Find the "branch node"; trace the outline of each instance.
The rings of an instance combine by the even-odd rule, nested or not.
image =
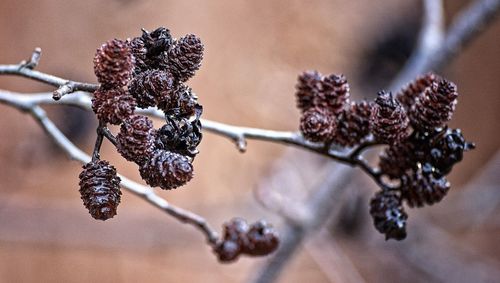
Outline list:
[[[26,68],[31,70],[38,66],[40,59],[42,50],[38,47],[36,47],[32,53],[30,59],[26,61],[26,60],[21,61],[19,65],[20,65],[20,69]]]
[[[242,135],[235,139],[236,145],[240,153],[245,153],[247,148],[247,142],[244,136]]]
[[[76,91],[75,84],[72,82],[67,82],[61,86],[56,90],[53,93],[53,99],[57,101],[58,100],[59,100],[65,95]]]

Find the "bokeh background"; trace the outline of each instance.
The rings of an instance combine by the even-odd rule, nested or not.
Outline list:
[[[96,48],[109,39],[139,36],[141,27],[151,30],[165,25],[177,38],[189,32],[199,35],[205,44],[203,67],[189,83],[200,98],[206,118],[232,124],[280,130],[297,130],[299,116],[293,94],[297,74],[306,69],[316,69],[324,73],[344,73],[351,84],[352,95],[357,98],[371,98],[388,83],[410,54],[419,30],[421,10],[420,1],[370,0],[338,1],[326,0],[304,1],[293,0],[253,1],[229,0],[193,1],[90,0],[86,1],[44,0],[1,0],[0,5],[0,64],[15,63],[28,57],[34,47],[42,47],[43,53],[39,70],[75,80],[94,82],[92,59]],[[200,233],[162,213],[131,194],[124,193],[117,217],[105,222],[94,221],[82,205],[78,191],[79,164],[71,161],[47,138],[31,118],[0,104],[0,282],[244,282],[265,263],[264,259],[241,258],[236,263],[225,265],[218,264]],[[346,208],[340,222],[330,223],[329,236],[317,243],[313,238],[302,247],[278,282],[347,282],[348,278],[370,282],[444,282],[461,266],[480,281],[491,276],[490,271],[500,270],[500,250],[499,183],[500,157],[496,155],[500,142],[499,126],[500,116],[500,21],[496,21],[441,73],[459,85],[459,105],[451,125],[462,129],[468,139],[476,142],[478,149],[468,154],[450,176],[453,187],[449,197],[438,205],[412,211],[409,223],[410,243],[385,242],[372,226],[367,211],[368,200],[375,187],[365,176],[361,195],[345,197]],[[280,228],[280,219],[257,204],[252,191],[274,173],[275,162],[285,155],[300,155],[304,168],[317,157],[278,145],[251,141],[246,154],[240,154],[228,140],[206,133],[195,163],[196,177],[186,187],[160,194],[175,204],[202,214],[216,227],[236,215],[254,221],[261,218],[271,219]],[[76,144],[90,152],[94,141],[96,120],[91,114],[70,108],[48,107],[50,116]],[[50,87],[21,78],[0,76],[0,88],[24,92],[52,91]],[[136,167],[123,161],[110,145],[105,145],[103,155],[124,174],[140,182]],[[448,20],[469,1],[445,1]],[[416,258],[401,256],[412,250],[423,251]],[[306,178],[319,178],[312,172]]]

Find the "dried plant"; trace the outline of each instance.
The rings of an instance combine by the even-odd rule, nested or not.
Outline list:
[[[161,27],[151,32],[144,30],[141,36],[125,40],[112,39],[97,50],[94,60],[94,69],[99,85],[68,80],[34,70],[40,59],[41,50],[37,48],[30,59],[14,65],[0,65],[0,74],[16,75],[40,81],[58,87],[52,94],[26,95],[0,90],[0,102],[30,114],[56,143],[72,158],[84,163],[80,178],[80,192],[84,205],[94,219],[105,220],[116,216],[121,194],[119,185],[183,222],[193,225],[205,235],[211,248],[221,262],[232,262],[241,255],[258,256],[268,255],[278,249],[280,239],[272,226],[262,220],[248,226],[246,221],[236,218],[223,225],[222,237],[200,216],[172,205],[158,195],[150,188],[133,182],[117,173],[115,167],[100,157],[100,148],[105,139],[112,143],[125,159],[138,165],[141,177],[150,186],[170,190],[184,185],[193,178],[193,162],[202,138],[201,129],[229,138],[234,141],[240,151],[246,151],[246,139],[256,139],[296,146],[321,154],[334,160],[360,169],[374,180],[380,189],[370,201],[370,211],[376,229],[388,239],[403,240],[406,235],[407,215],[403,206],[417,207],[434,204],[442,200],[451,187],[445,177],[462,158],[464,152],[474,148],[473,144],[465,140],[460,130],[447,127],[457,104],[458,91],[455,84],[432,73],[418,77],[393,96],[390,92],[381,91],[374,101],[350,101],[350,86],[345,76],[340,74],[323,75],[316,71],[308,71],[299,75],[296,87],[297,105],[302,114],[297,132],[284,132],[233,126],[202,119],[202,107],[193,91],[185,84],[201,66],[204,48],[200,39],[193,34],[177,39],[172,37],[168,29]],[[94,150],[91,156],[84,153],[63,135],[47,116],[41,106],[46,104],[72,105],[94,112],[99,122]],[[371,166],[363,156],[366,149],[382,146],[378,166]],[[147,116],[161,118],[165,123],[156,130]],[[120,125],[119,132],[114,136],[107,124]],[[415,69],[420,73],[428,71],[420,65]]]

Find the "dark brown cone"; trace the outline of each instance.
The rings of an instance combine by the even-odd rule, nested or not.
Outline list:
[[[318,96],[321,86],[321,74],[316,71],[307,71],[298,76],[298,81],[296,87],[296,91],[297,107],[303,112],[309,109],[314,106],[314,98]]]
[[[221,263],[229,263],[234,261],[238,258],[241,253],[241,248],[238,242],[237,242],[229,240],[225,241],[222,241],[216,245],[214,249],[214,253],[217,255],[218,259]]]
[[[147,184],[153,187],[159,187],[165,190],[169,190],[174,189],[185,184],[193,178],[193,167],[189,159],[182,155],[164,150],[155,150],[150,159],[144,164],[139,169],[141,177],[145,180]]]
[[[200,67],[203,56],[204,47],[200,39],[196,35],[190,34],[179,39],[176,43],[173,48],[170,49],[168,53],[169,61],[169,68],[176,79],[182,82],[184,82],[191,78]]]
[[[416,154],[415,153],[418,149],[413,143],[409,142],[402,142],[391,145],[383,151],[380,157],[379,162],[379,166],[382,174],[386,175],[392,179],[398,179],[405,174],[408,169],[416,168],[417,164]]]
[[[407,215],[402,206],[400,197],[394,191],[378,191],[372,199],[370,203],[370,213],[373,219],[375,228],[381,233],[385,234],[387,241],[388,239],[403,240],[406,236],[406,225]]]
[[[97,51],[94,58],[94,72],[99,82],[103,88],[118,88],[127,85],[131,78],[133,70],[133,58],[130,47],[127,42],[117,39],[113,39],[102,45]]]
[[[246,235],[247,240],[249,244],[242,245],[243,253],[254,256],[262,256],[267,255],[271,253],[277,249],[279,245],[279,237],[277,233],[271,225],[264,221],[259,221],[251,225],[251,226]]]
[[[326,142],[330,140],[334,133],[336,125],[333,115],[329,110],[321,108],[316,107],[310,109],[303,113],[300,122],[300,130],[304,137],[308,140],[315,142]]]
[[[140,37],[136,37],[129,41],[129,45],[132,53],[134,57],[134,76],[135,76],[144,71],[147,70],[152,63],[151,62],[147,57],[147,50],[145,46],[145,44],[142,38]]]
[[[361,143],[366,136],[370,134],[370,118],[373,107],[373,103],[364,101],[360,102],[352,102],[347,108],[342,111],[337,120],[335,133],[332,140],[337,144],[344,146],[351,147]]]
[[[133,78],[129,85],[129,93],[136,99],[138,107],[145,108],[155,106],[159,104],[168,104],[172,103],[174,86],[173,85],[174,81],[172,75],[166,71],[156,70],[146,70]]]
[[[92,217],[98,220],[106,220],[116,215],[117,211],[117,207],[120,202],[121,191],[119,185],[121,180],[116,173],[116,169],[106,161],[102,160],[98,160],[96,161],[92,161],[84,165],[82,171],[79,176],[80,182],[79,182],[81,198],[83,201],[84,205],[89,211]]]
[[[414,80],[409,83],[399,91],[396,95],[397,99],[408,111],[414,103],[417,97],[421,95],[427,87],[431,86],[431,84],[438,81],[438,76],[431,72],[424,75],[418,77]]]
[[[151,32],[144,30],[142,36],[134,38],[130,42],[131,49],[133,54],[136,59],[134,73],[136,75],[149,69],[157,69],[166,70],[168,65],[168,58],[167,51],[171,48],[173,40],[168,29],[161,27]]]
[[[430,87],[426,88],[423,94],[417,98],[409,113],[410,122],[415,129],[426,131],[430,131],[437,127],[442,127],[450,120],[455,109],[458,95],[456,85],[446,80],[442,80],[438,83],[434,82]]]
[[[450,184],[444,177],[436,178],[429,172],[425,173],[421,170],[409,172],[402,177],[401,192],[402,190],[402,197],[410,207],[420,207],[425,204],[430,205],[441,201],[450,189]],[[428,167],[427,170],[432,170],[430,163],[422,165]]]
[[[314,103],[317,107],[326,108],[331,112],[335,114],[339,113],[343,110],[344,106],[348,103],[350,94],[349,92],[350,88],[344,75],[338,75],[332,74],[323,78],[321,84],[321,89],[318,95],[314,99]]]
[[[119,124],[133,114],[135,109],[136,105],[135,99],[124,90],[120,88],[116,89],[106,89],[100,88],[94,92],[92,103],[92,108],[94,112],[97,116],[99,120],[108,123],[117,125]]]
[[[398,101],[393,98],[392,94],[381,91],[375,101],[375,105],[373,109],[371,118],[372,132],[377,140],[384,143],[392,144],[404,140],[408,135],[408,131],[409,121],[405,110]]]
[[[185,118],[181,118],[179,119],[166,116],[166,124],[159,129],[157,133],[157,147],[163,149],[188,156],[193,157],[198,153],[197,148],[202,139],[201,124],[199,119],[192,120]]]
[[[192,89],[182,84],[181,84],[176,87],[171,100],[165,100],[157,106],[161,109],[168,115],[173,115],[183,117],[189,117],[195,114],[195,111],[198,105],[199,106],[196,95],[193,94]]]
[[[133,115],[122,123],[120,130],[116,137],[118,151],[126,160],[135,162],[140,165],[144,164],[152,154],[155,148],[156,135],[153,126],[153,122],[147,117],[140,115]]]

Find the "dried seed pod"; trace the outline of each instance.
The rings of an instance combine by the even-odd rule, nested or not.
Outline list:
[[[432,85],[432,83],[437,82],[438,76],[431,72],[418,77],[414,80],[409,83],[399,91],[396,95],[397,100],[408,110],[412,107],[417,97],[421,95],[426,88]]]
[[[92,102],[92,108],[94,112],[97,116],[100,121],[117,125],[121,123],[125,119],[126,119],[133,114],[136,106],[136,100],[124,90],[120,88],[114,89],[106,89],[100,88],[94,92]]]
[[[376,229],[381,233],[385,234],[387,241],[388,239],[403,240],[406,236],[406,225],[407,215],[401,204],[401,198],[393,191],[378,191],[372,199],[370,203],[370,212]]]
[[[307,71],[298,76],[298,81],[296,87],[296,91],[297,107],[303,112],[309,109],[314,106],[314,98],[317,97],[320,91],[322,78],[320,73],[316,71]]]
[[[200,67],[203,56],[204,47],[200,39],[196,35],[190,34],[179,39],[176,43],[173,48],[170,49],[168,53],[169,61],[169,68],[178,81],[184,82],[191,78]]]
[[[172,152],[164,150],[155,150],[149,160],[140,167],[139,169],[141,177],[145,180],[147,184],[153,187],[159,187],[165,190],[170,190],[182,186],[192,179],[193,175],[193,167],[189,159],[182,155]]]
[[[84,204],[93,218],[100,220],[106,220],[113,217],[116,213],[118,204],[120,203],[121,193],[119,185],[121,180],[117,175],[115,168],[106,161],[102,160],[96,160],[88,163],[83,166],[83,170],[79,176],[80,182],[79,182],[81,198]]]
[[[168,72],[160,70],[146,70],[133,78],[129,85],[129,92],[136,100],[139,107],[143,108],[172,103],[174,87],[173,88],[174,83],[173,76]]]
[[[438,83],[434,82],[430,87],[426,88],[423,94],[417,98],[409,113],[410,122],[414,128],[423,131],[431,131],[435,128],[444,126],[450,120],[455,109],[458,95],[456,85],[446,80],[442,80]]]
[[[242,245],[243,251],[246,254],[254,256],[260,256],[267,255],[271,253],[277,249],[279,245],[279,237],[277,233],[271,225],[264,221],[259,221],[253,224],[252,224],[246,235],[247,240],[249,244]]]
[[[218,256],[219,261],[222,263],[227,263],[235,261],[239,256],[241,253],[241,248],[238,242],[237,242],[229,240],[225,241],[222,241],[216,245],[214,249],[214,253]]]
[[[337,114],[341,112],[346,104],[349,102],[350,91],[349,85],[344,75],[338,75],[333,74],[324,77],[321,82],[321,89],[319,93],[315,98],[315,102],[314,103],[317,107],[326,108],[332,113]]]
[[[402,198],[407,202],[410,207],[420,207],[425,204],[430,205],[441,201],[450,189],[450,183],[443,177],[439,178],[435,178],[432,173],[433,169],[431,164],[423,164],[419,170],[407,172],[401,179],[402,180],[401,185]]]
[[[146,70],[150,68],[149,66],[153,63],[148,59],[147,54],[147,49],[143,40],[142,37],[136,37],[129,41],[129,45],[132,53],[134,57],[134,66],[133,75],[135,76]]]
[[[337,120],[335,133],[333,136],[333,141],[337,144],[344,146],[351,147],[362,142],[365,137],[370,134],[370,120],[373,104],[365,101],[360,102],[352,102],[348,108],[343,110]]]
[[[391,144],[404,140],[408,135],[408,131],[409,121],[405,110],[398,101],[393,98],[392,94],[381,91],[375,101],[371,117],[372,132],[378,141]]]
[[[169,30],[163,27],[161,27],[151,32],[144,30],[142,36],[134,38],[130,42],[132,52],[136,60],[134,72],[136,75],[149,69],[157,69],[166,70],[168,65],[168,58],[167,51],[171,48],[173,41]]]
[[[197,148],[202,139],[201,124],[198,118],[192,121],[186,118],[177,119],[166,115],[166,124],[159,129],[157,135],[157,144],[159,148],[185,155],[193,157],[198,153]]]
[[[416,167],[418,160],[416,160],[415,153],[416,149],[414,144],[410,142],[402,142],[391,145],[387,148],[381,153],[379,161],[379,165],[381,173],[393,179],[399,179],[408,169],[412,169]]]
[[[434,175],[442,176],[448,174],[452,169],[454,165],[462,160],[464,152],[475,148],[474,144],[466,141],[462,134],[460,129],[452,129],[446,128],[434,137],[428,150],[427,161],[435,168]]]
[[[131,78],[133,69],[133,58],[131,50],[127,42],[117,39],[113,39],[102,45],[97,51],[94,58],[94,72],[99,82],[103,88],[118,88],[127,85]]]
[[[122,123],[120,130],[116,137],[117,143],[117,150],[126,160],[135,162],[140,165],[144,164],[152,154],[155,148],[156,137],[156,133],[153,127],[153,122],[145,116],[139,115],[133,115]]]
[[[300,122],[300,130],[304,137],[308,140],[315,142],[326,142],[330,140],[334,133],[336,125],[333,115],[329,110],[322,108],[315,107],[308,110],[303,113]]]
[[[202,107],[198,104],[196,95],[192,92],[191,88],[188,87],[180,83],[175,89],[171,100],[165,100],[157,106],[164,111],[168,115],[173,115],[181,117],[189,117],[195,114],[196,107]]]

